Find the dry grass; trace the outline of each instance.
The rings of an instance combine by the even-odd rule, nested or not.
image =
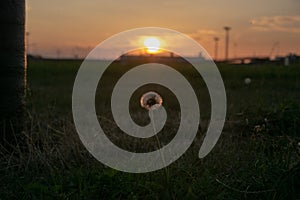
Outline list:
[[[81,143],[75,129],[72,119],[70,107],[70,95],[75,74],[79,63],[73,62],[34,61],[29,63],[28,74],[29,79],[26,129],[22,137],[26,137],[25,144],[14,147],[14,151],[8,151],[3,148],[0,149],[1,160],[0,165],[1,178],[0,191],[0,199],[146,199],[286,199],[299,199],[300,178],[299,131],[300,114],[299,93],[300,85],[298,79],[300,70],[298,66],[287,69],[270,66],[245,67],[237,66],[222,66],[221,71],[227,89],[228,101],[228,113],[226,123],[221,137],[215,148],[208,156],[201,160],[197,156],[203,137],[209,121],[204,113],[197,138],[188,151],[178,160],[163,170],[145,174],[130,174],[116,171],[101,164],[90,155]],[[157,145],[157,141],[148,142],[142,147],[140,141],[125,142],[128,138],[124,136],[119,136],[115,127],[110,125],[114,122],[107,117],[104,110],[99,116],[99,120],[105,125],[105,131],[112,136],[113,141],[126,148],[138,151],[146,150],[153,146]],[[178,114],[173,114],[174,118],[166,124],[171,136],[172,129],[178,125]],[[246,76],[251,78],[253,82],[249,85],[243,85],[243,81]],[[144,113],[134,113],[132,118],[141,119]],[[168,142],[172,137],[163,137],[159,138]]]

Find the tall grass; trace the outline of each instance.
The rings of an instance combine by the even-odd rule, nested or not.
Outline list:
[[[239,66],[223,65],[219,66],[225,85],[228,98],[228,111],[226,123],[220,139],[216,146],[208,156],[201,160],[197,156],[204,134],[209,122],[209,117],[203,115],[199,134],[190,149],[178,160],[165,169],[145,174],[130,174],[117,171],[105,166],[92,157],[82,145],[77,134],[72,120],[71,109],[71,95],[73,82],[80,62],[62,61],[30,61],[28,67],[27,115],[26,124],[26,129],[23,134],[26,139],[26,144],[15,147],[15,151],[8,151],[2,148],[0,152],[1,156],[0,169],[1,174],[0,193],[0,199],[255,199],[300,199],[300,150],[299,146],[300,102],[299,84],[300,66],[287,67],[266,65],[262,66]],[[109,120],[106,127],[108,132],[115,133],[115,129],[109,126]],[[244,84],[244,78],[251,78],[252,82],[248,85]],[[177,121],[175,118],[168,127],[176,126]]]

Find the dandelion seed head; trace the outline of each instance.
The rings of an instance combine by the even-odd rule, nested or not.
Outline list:
[[[161,106],[163,101],[161,96],[158,93],[151,91],[149,92],[148,92],[142,95],[142,96],[140,100],[141,107],[142,107],[148,110],[152,109],[156,109]]]
[[[251,79],[249,78],[245,78],[244,82],[246,83],[244,84],[250,84],[251,83]]]

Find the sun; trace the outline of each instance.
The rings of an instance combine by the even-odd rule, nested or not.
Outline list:
[[[147,52],[150,53],[157,53],[159,50],[160,45],[160,41],[155,37],[149,37],[144,40],[144,44],[147,49]]]

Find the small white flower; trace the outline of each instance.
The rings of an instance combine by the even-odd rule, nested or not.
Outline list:
[[[161,96],[158,93],[151,91],[146,93],[141,97],[140,102],[141,106],[146,109],[148,110],[153,109],[155,109],[161,106],[163,101]]]
[[[260,125],[256,125],[255,127],[254,125],[254,131],[257,132],[258,132],[262,131],[262,127]]]
[[[244,82],[246,83],[244,84],[250,84],[251,83],[251,79],[249,78],[245,78]]]

